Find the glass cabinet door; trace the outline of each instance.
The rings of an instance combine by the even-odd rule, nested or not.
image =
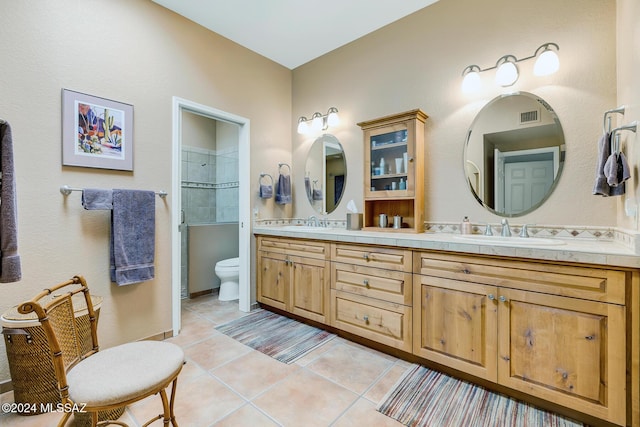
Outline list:
[[[367,176],[365,192],[366,198],[379,198],[412,196],[414,188],[413,173],[414,164],[413,159],[414,152],[409,133],[409,129],[405,126],[396,125],[370,131],[368,135],[368,146],[367,153],[369,169]]]

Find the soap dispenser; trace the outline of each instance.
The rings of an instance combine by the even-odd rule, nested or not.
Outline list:
[[[460,230],[461,230],[461,234],[472,234],[472,227],[468,217],[466,215],[462,220]]]

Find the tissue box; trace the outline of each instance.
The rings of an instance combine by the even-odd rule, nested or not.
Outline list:
[[[362,229],[363,223],[363,214],[361,213],[347,213],[346,229],[349,230],[358,230]]]

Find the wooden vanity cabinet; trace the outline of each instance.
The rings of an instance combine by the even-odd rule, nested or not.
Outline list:
[[[257,300],[262,303],[318,322],[329,324],[328,317],[330,303],[329,244],[321,242],[295,239],[264,237],[260,236],[258,240],[258,255]]]
[[[485,257],[422,252],[414,253],[414,353],[419,356],[526,393],[620,425],[626,424],[626,372],[627,364],[626,341],[625,272],[605,269],[508,260]]]
[[[380,248],[336,243],[331,245],[332,258],[331,269],[331,308],[330,321],[332,326],[380,343],[409,352],[412,348],[412,251],[394,248]]]

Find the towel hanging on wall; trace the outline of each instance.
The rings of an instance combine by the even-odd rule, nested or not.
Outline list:
[[[276,203],[281,204],[288,204],[292,203],[291,183],[290,179],[290,175],[286,175],[281,173],[279,176],[277,186],[275,198]]]
[[[155,274],[154,265],[155,243],[155,193],[151,191],[113,189],[113,208],[111,218],[110,263],[111,280],[121,286],[154,279]]]
[[[2,174],[2,180],[0,186],[0,282],[4,283],[20,281],[21,277],[21,261],[18,253],[17,236],[17,202],[14,172],[14,166],[12,136],[11,128],[8,122],[3,120],[0,124],[0,171]]]
[[[270,199],[273,195],[273,179],[271,175],[265,173],[261,173],[259,181],[259,197],[263,199]],[[268,183],[263,182],[263,178],[268,177],[271,181]]]

